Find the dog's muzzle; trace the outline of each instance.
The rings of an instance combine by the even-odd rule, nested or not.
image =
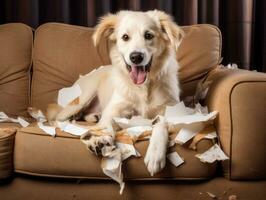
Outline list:
[[[129,72],[130,78],[132,79],[133,83],[139,85],[145,82],[147,75],[147,74],[150,70],[151,65],[152,61],[152,57],[147,65],[134,65],[136,64],[130,65],[126,63],[126,66]]]

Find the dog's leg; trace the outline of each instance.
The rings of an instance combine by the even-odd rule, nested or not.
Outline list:
[[[64,121],[68,119],[72,116],[80,111],[83,107],[83,106],[79,104],[77,105],[68,105],[61,110],[56,116],[56,121]]]
[[[85,121],[89,122],[90,123],[95,123],[99,122],[100,118],[101,118],[101,114],[99,113],[90,113],[84,116]]]
[[[150,141],[146,154],[144,161],[146,165],[148,170],[152,176],[156,173],[160,171],[165,167],[166,159],[166,155],[168,140],[168,133],[166,124],[164,121],[160,121],[154,126],[150,140]]]
[[[88,148],[92,151],[97,155],[101,150],[103,148],[107,146],[113,146],[114,144],[115,132],[116,128],[113,123],[113,117],[121,117],[121,113],[124,113],[126,109],[127,108],[126,103],[115,102],[111,101],[106,107],[103,112],[101,118],[97,124],[97,128],[103,128],[103,129],[111,127],[114,131],[110,131],[108,135],[98,136],[91,136],[87,143]],[[92,116],[88,117],[91,118],[91,117]]]

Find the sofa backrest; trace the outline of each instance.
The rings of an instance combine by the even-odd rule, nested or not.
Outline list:
[[[35,35],[33,54],[33,74],[31,90],[31,104],[35,107],[45,109],[48,103],[56,102],[58,90],[63,87],[67,87],[73,84],[81,74],[85,74],[98,67],[110,63],[107,46],[105,41],[102,42],[98,51],[93,45],[91,37],[93,32],[92,28],[56,23],[48,23],[41,26],[36,30]],[[181,83],[183,83],[184,90],[193,90],[197,81],[201,78],[209,71],[219,63],[221,51],[221,35],[219,30],[214,25],[195,25],[182,27],[185,32],[185,36],[177,53],[178,60],[180,64],[179,76]],[[193,82],[192,86],[188,84]]]
[[[33,33],[31,28],[23,24],[17,23],[8,24],[0,25],[0,95],[0,111],[4,111],[7,115],[18,115],[25,116],[27,113],[27,107],[29,106],[30,72],[31,63],[32,57]]]

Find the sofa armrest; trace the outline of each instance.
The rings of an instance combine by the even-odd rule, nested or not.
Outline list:
[[[226,177],[233,180],[262,179],[266,179],[266,105],[266,74],[236,69],[227,69],[218,67],[218,68],[210,72],[205,81],[211,83],[206,99],[206,104],[210,110],[217,110],[219,114],[215,122],[221,145],[226,154],[230,157],[230,160],[223,162],[223,169]]]

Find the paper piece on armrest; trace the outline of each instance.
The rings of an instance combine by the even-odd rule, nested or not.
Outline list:
[[[220,161],[229,159],[217,144],[216,144],[210,148],[210,149],[205,152],[204,153],[195,155],[195,156],[199,158],[201,162],[208,163],[212,163],[216,161]]]
[[[28,112],[32,118],[33,116],[34,120],[35,118],[37,122],[46,122],[47,120],[43,113],[42,112],[42,111],[32,107],[28,107]]]
[[[116,122],[114,123],[116,123],[123,129],[124,129],[137,126],[152,126],[152,120],[146,119],[140,116],[134,116],[130,119],[124,118],[120,118],[116,117],[112,119]]]
[[[131,156],[139,157],[140,155],[140,153],[136,150],[134,146],[130,144],[126,144],[117,142],[116,145],[120,150],[121,152],[121,157],[122,161],[130,157]]]
[[[122,166],[121,153],[120,149],[116,149],[112,151],[112,155],[111,155],[108,157],[103,157],[102,160],[101,166],[104,174],[108,176],[120,184],[120,193],[121,195],[124,189],[125,185],[125,184],[123,181],[123,175],[121,169]]]
[[[46,133],[54,137],[55,137],[56,133],[56,128],[51,126],[47,126],[42,123],[43,122],[39,122],[37,123],[39,128],[41,129]]]
[[[171,152],[173,153],[169,153],[167,156],[167,157],[171,163],[177,167],[182,164],[184,163],[184,161],[179,155],[177,152]]]
[[[174,106],[166,106],[165,115],[164,113],[165,118],[178,117],[182,116],[187,115],[193,114],[195,112],[194,110],[190,108],[185,106],[184,102],[180,102],[178,103]]]
[[[60,89],[58,93],[58,104],[63,107],[64,107],[70,103],[74,100],[81,95],[81,89],[79,85],[78,84],[74,84],[73,86],[65,88]]]
[[[194,123],[185,125],[179,132],[176,137],[175,140],[175,142],[179,144],[183,144],[185,143],[192,138],[199,132],[204,128],[204,124],[200,122],[196,123]]]
[[[80,126],[73,124],[69,122],[57,122],[58,125],[61,130],[65,132],[69,133],[76,136],[80,136],[89,131],[89,129],[84,128]]]

